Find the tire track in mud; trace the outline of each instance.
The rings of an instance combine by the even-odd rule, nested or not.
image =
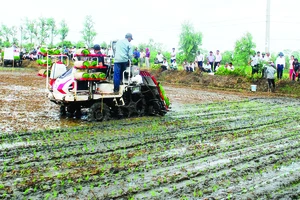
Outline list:
[[[284,198],[299,194],[299,176],[284,176],[281,172],[296,174],[300,164],[299,158],[300,152],[300,127],[297,118],[297,112],[292,112],[295,106],[299,106],[299,102],[293,101],[288,102],[276,99],[273,101],[261,99],[254,99],[235,102],[228,102],[183,106],[163,118],[144,118],[115,121],[119,123],[106,122],[102,124],[93,124],[93,127],[84,127],[60,130],[52,130],[14,134],[0,135],[1,158],[0,163],[0,178],[2,183],[0,193],[3,198],[71,198],[127,199],[131,197],[144,199],[197,198],[206,198],[211,197],[222,199],[230,197],[238,199],[242,197],[267,199],[271,197],[279,197]],[[22,147],[22,141],[27,146]]]

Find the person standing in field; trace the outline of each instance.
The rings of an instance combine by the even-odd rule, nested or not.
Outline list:
[[[249,64],[251,65],[252,71],[252,76],[256,73],[258,73],[258,64],[256,54],[254,51],[254,56],[253,54],[250,58]]]
[[[277,77],[278,79],[282,79],[283,71],[283,70],[285,66],[285,61],[284,54],[281,52],[280,51],[279,55],[276,60]]]
[[[129,43],[133,40],[132,35],[131,33],[128,33],[125,35],[125,39],[121,40],[119,40],[116,44],[116,48],[114,64],[114,81],[113,79],[114,85],[114,92],[115,94],[119,94],[120,83],[122,79],[122,75],[128,65],[129,60],[131,60],[133,55],[132,45]]]
[[[297,58],[295,58],[294,61],[294,67],[293,80],[296,80],[296,77],[298,77],[298,82],[300,79],[300,74],[299,76],[300,70],[300,63],[299,63]]]
[[[175,48],[172,48],[171,57],[171,63],[174,63],[172,62],[176,59],[176,55]]]
[[[140,54],[140,67],[143,67],[143,65],[145,61],[145,57],[146,55],[143,49],[141,49]]]
[[[146,66],[148,69],[150,65],[149,63],[150,57],[150,53],[149,48],[146,48],[145,60]]]
[[[215,56],[214,56],[212,51],[210,51],[208,57],[207,55],[207,60],[212,68],[213,68],[212,71],[215,71],[214,66],[215,65],[213,65],[215,60]]]
[[[271,62],[269,62],[266,67],[266,76],[268,83],[269,89],[273,92],[275,92],[275,75],[276,71],[274,67],[274,64]]]
[[[289,65],[289,76],[290,80],[295,80],[293,79],[294,69],[294,57],[295,56],[291,55],[289,63],[290,67]]]
[[[203,54],[199,53],[201,52],[199,50],[197,53],[196,59],[195,57],[195,61],[197,62],[198,67],[200,71],[203,70],[203,64],[204,58]]]
[[[133,53],[133,59],[134,57],[133,62],[134,60],[133,65],[137,65],[138,67],[140,56],[140,52],[139,52],[137,47],[136,47]]]
[[[216,53],[214,65],[214,73],[216,70],[216,68],[218,65],[218,63],[219,65],[222,60],[222,56],[219,51],[218,49],[216,52]]]

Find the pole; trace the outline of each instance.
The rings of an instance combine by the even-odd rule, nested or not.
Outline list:
[[[270,51],[270,0],[267,0],[266,16],[266,29],[265,44],[265,51],[266,53]]]

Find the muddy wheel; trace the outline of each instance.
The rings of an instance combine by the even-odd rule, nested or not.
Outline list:
[[[79,118],[81,115],[81,107],[78,105],[70,105],[66,107],[67,115],[70,117],[76,116],[74,117]]]
[[[129,104],[123,107],[126,108],[126,112],[128,113],[128,117],[131,117],[133,113],[134,114],[137,114],[140,118],[140,116],[144,116],[145,114],[146,103],[144,98],[142,97],[136,101],[133,101],[130,97],[130,102],[128,103]]]
[[[61,107],[60,105],[60,116],[65,116],[66,114],[66,107],[62,105]]]
[[[110,111],[109,107],[105,104],[103,102],[103,104],[99,102],[100,103],[95,103],[90,107],[87,118],[88,121],[105,121],[109,120],[111,115],[110,116]],[[102,109],[101,110],[101,105],[103,105]]]

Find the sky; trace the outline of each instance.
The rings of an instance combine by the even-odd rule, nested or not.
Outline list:
[[[41,17],[53,17],[58,25],[63,18],[67,23],[69,27],[69,33],[66,39],[75,42],[82,40],[81,32],[85,16],[91,15],[95,23],[95,28],[97,35],[94,42],[97,43],[107,42],[118,39],[123,39],[128,31],[133,34],[133,39],[132,44],[137,45],[141,43],[147,43],[151,37],[156,42],[162,43],[167,51],[174,47],[178,49],[179,36],[181,31],[181,26],[183,22],[188,21],[194,26],[195,31],[203,33],[202,49],[216,51],[217,49],[222,52],[226,50],[233,50],[235,42],[243,36],[246,32],[250,32],[256,45],[256,51],[265,51],[266,10],[267,0],[153,0],[149,1],[141,0],[74,0],[70,1],[54,0],[49,1],[33,0],[15,0],[13,1],[6,1],[2,5],[9,9],[1,9],[0,16],[0,23],[10,26],[18,26],[23,23],[25,18],[34,19]],[[300,50],[300,19],[298,19],[300,4],[300,0],[271,0],[270,16],[271,20],[270,37],[270,52],[278,52],[286,49],[295,50]]]

